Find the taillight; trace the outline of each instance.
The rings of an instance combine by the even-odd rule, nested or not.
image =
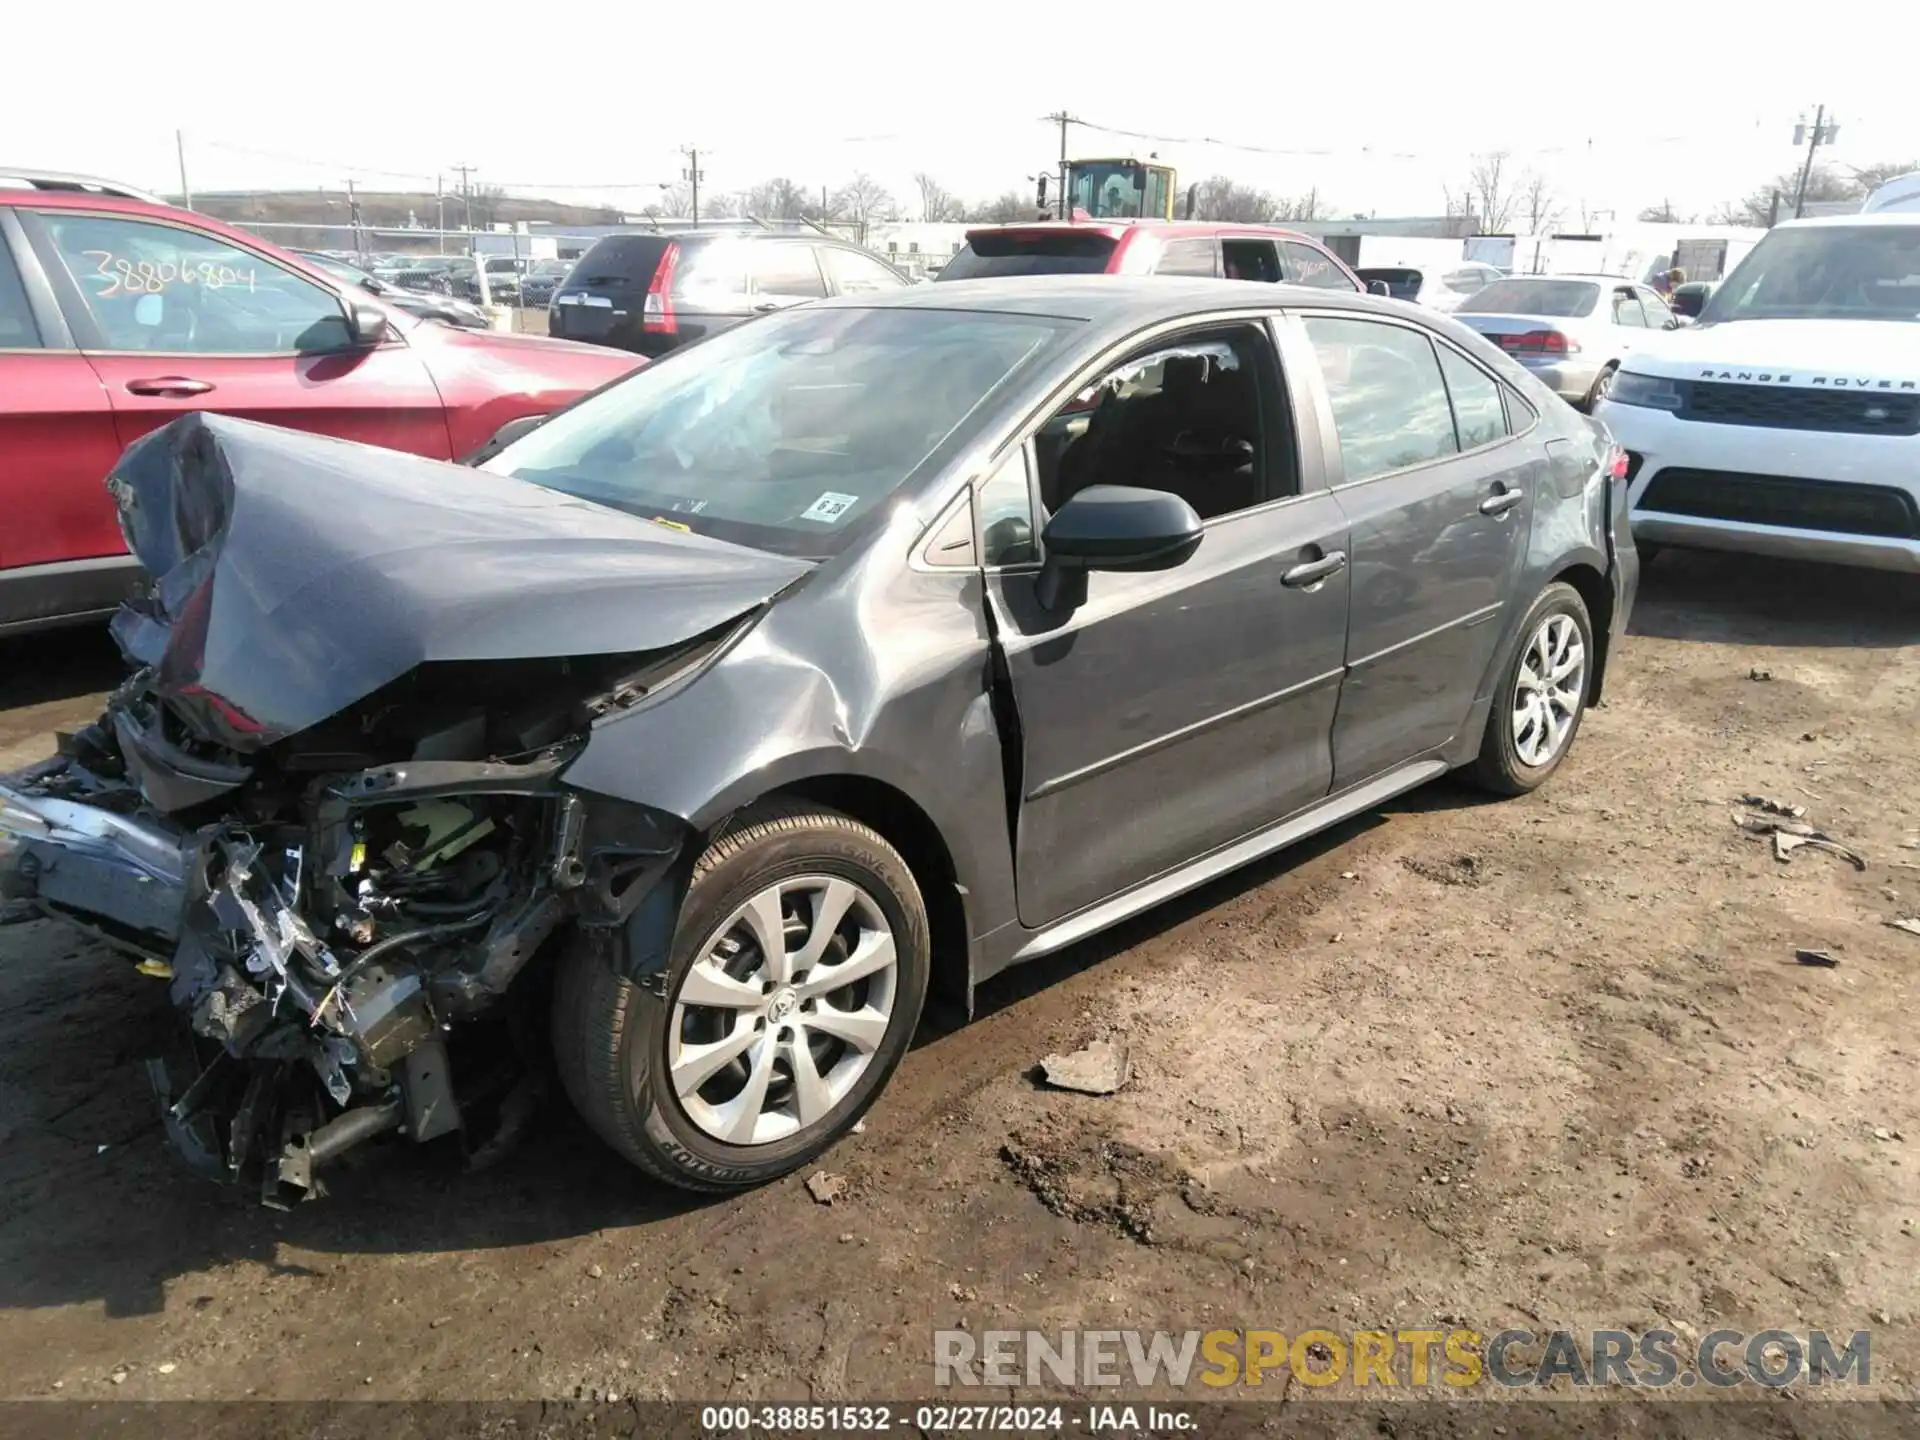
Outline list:
[[[1563,332],[1543,329],[1498,337],[1502,348],[1512,353],[1554,354],[1561,355],[1578,352],[1580,345]]]
[[[1611,478],[1618,480],[1626,480],[1629,475],[1629,455],[1625,449],[1616,445],[1613,449],[1608,472]]]
[[[678,242],[670,242],[665,249],[656,268],[643,303],[642,329],[646,332],[672,334],[677,333],[677,321],[671,300],[671,290],[679,252]]]

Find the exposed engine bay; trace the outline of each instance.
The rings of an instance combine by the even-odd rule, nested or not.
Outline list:
[[[62,755],[0,785],[0,891],[14,920],[46,915],[76,924],[131,956],[143,973],[168,981],[170,1001],[190,1022],[193,1056],[150,1063],[171,1136],[198,1168],[231,1180],[262,1170],[264,1198],[282,1204],[315,1190],[314,1170],[356,1142],[396,1129],[421,1142],[459,1131],[479,1155],[530,1114],[529,1076],[516,1067],[486,1077],[490,1134],[474,1132],[447,1046],[453,1031],[507,997],[531,961],[565,926],[577,936],[621,926],[681,848],[673,825],[640,807],[570,792],[557,780],[595,706],[606,702],[608,662],[499,666],[491,676],[420,672],[334,723],[248,759],[187,737],[143,671],[112,697],[100,721],[62,740]],[[461,682],[541,697],[522,715],[468,708]],[[625,684],[644,688],[650,667],[627,660]]]
[[[638,803],[568,787],[562,775],[597,725],[623,718],[712,659],[795,572],[790,562],[721,557],[688,586],[690,540],[511,481],[476,474],[472,488],[448,495],[444,465],[198,414],[136,442],[109,480],[131,547],[156,580],[112,625],[132,673],[93,724],[61,739],[59,755],[0,781],[0,922],[53,918],[81,927],[165,984],[189,1037],[180,1054],[150,1063],[169,1135],[200,1169],[230,1180],[260,1178],[264,1199],[281,1205],[317,1192],[317,1169],[355,1144],[389,1131],[421,1142],[456,1133],[482,1159],[528,1117],[534,1070],[511,1040],[533,1007],[502,1002],[540,984],[536,960],[550,944],[597,944],[625,965],[637,922],[678,901],[669,878],[691,835],[683,821]],[[464,1064],[462,1038],[489,1023],[508,1032],[503,1063]]]

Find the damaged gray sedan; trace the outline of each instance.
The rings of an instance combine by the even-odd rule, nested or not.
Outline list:
[[[479,1158],[525,1127],[549,1067],[598,1134],[647,1172],[693,1189],[750,1186],[813,1160],[856,1122],[901,1060],[930,992],[969,1006],[976,985],[1456,767],[1507,794],[1539,785],[1562,763],[1628,615],[1636,580],[1619,451],[1506,358],[1446,319],[1317,290],[1102,278],[960,284],[790,310],[690,347],[517,435],[473,470],[217,416],[188,416],[133,445],[108,481],[151,586],[112,626],[131,672],[97,721],[0,786],[0,915],[75,923],[167,983],[183,1043],[151,1066],[172,1137],[200,1167],[284,1203],[316,1191],[324,1164],[372,1136],[458,1137]]]

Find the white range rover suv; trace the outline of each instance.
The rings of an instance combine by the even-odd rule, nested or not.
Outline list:
[[[1644,555],[1667,543],[1920,572],[1920,195],[1914,209],[1868,206],[1871,213],[1791,222],[1777,226],[1714,293],[1696,324],[1632,354],[1596,413],[1628,454],[1633,531]]]

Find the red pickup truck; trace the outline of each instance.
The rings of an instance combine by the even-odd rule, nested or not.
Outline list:
[[[127,444],[188,410],[210,410],[446,459],[464,457],[516,418],[546,414],[646,362],[626,352],[539,337],[459,329],[409,316],[248,233],[105,181],[0,170],[0,635],[110,614],[137,578],[103,479]]]

